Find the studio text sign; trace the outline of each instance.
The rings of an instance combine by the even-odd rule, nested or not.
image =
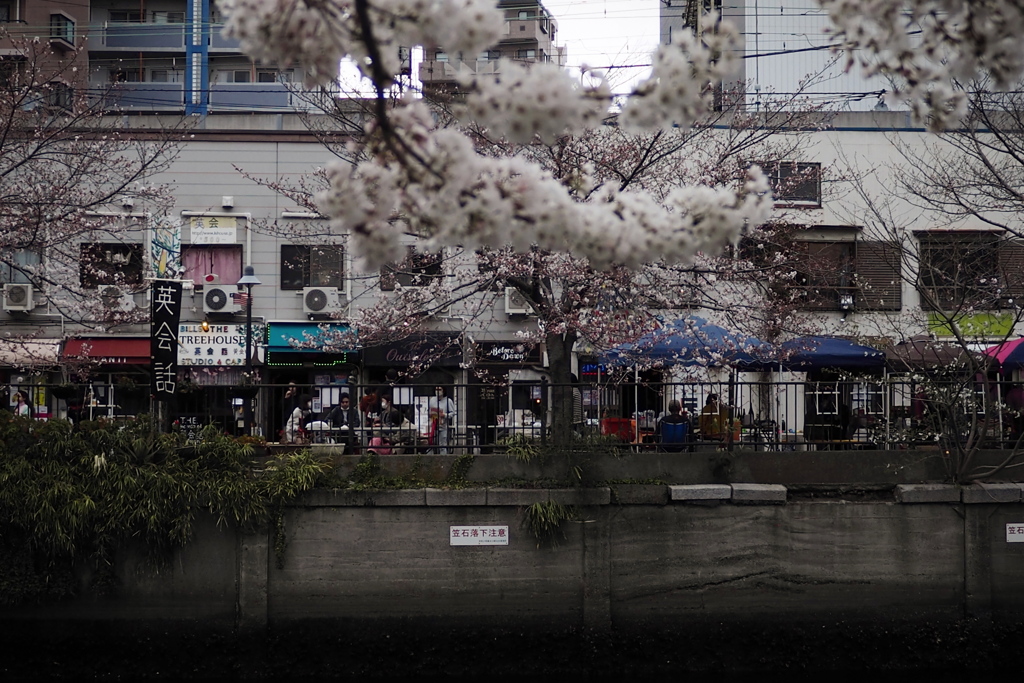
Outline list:
[[[245,366],[245,324],[211,324],[206,331],[201,325],[181,323],[178,329],[178,361],[181,366]]]

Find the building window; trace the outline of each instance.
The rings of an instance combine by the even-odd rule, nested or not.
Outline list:
[[[74,89],[66,83],[54,82],[48,85],[46,93],[47,104],[51,107],[66,110],[71,110],[73,105]]]
[[[109,10],[109,21],[112,23],[139,23],[143,22],[143,12],[136,10],[113,10]]]
[[[410,247],[407,257],[400,263],[383,267],[381,271],[381,290],[386,291],[394,291],[398,286],[405,287],[428,287],[443,278],[443,259],[441,253],[419,253]]]
[[[85,243],[80,246],[80,284],[86,288],[95,288],[102,285],[122,285],[137,286],[143,283],[143,246],[137,243]]]
[[[241,245],[189,245],[182,248],[182,262],[185,279],[191,279],[195,285],[202,286],[205,282],[205,276],[211,274],[218,275],[222,284],[235,284],[242,276],[242,258],[243,254]]]
[[[180,71],[169,69],[154,69],[151,73],[151,81],[155,83],[178,83],[182,80]]]
[[[50,14],[50,38],[60,40],[65,42],[69,45],[73,46],[75,37],[75,22],[70,18],[62,14]]]
[[[795,242],[792,250],[797,276],[794,282],[797,294],[796,301],[802,308],[838,311],[869,311],[900,310],[902,306],[901,251],[899,245],[884,242],[847,240],[826,242]]]
[[[990,233],[963,233],[945,232],[919,235],[919,278],[918,285],[923,307],[935,310],[956,311],[971,308],[991,309],[998,307],[1001,289],[1000,266],[1000,241],[998,235]]]
[[[0,23],[5,23],[11,21],[11,5],[7,3],[0,3]]]
[[[434,56],[434,61],[441,62],[448,62],[448,56],[446,52],[442,51],[435,51]]]
[[[300,290],[306,287],[331,287],[343,289],[345,272],[344,263],[344,247],[336,245],[281,245],[281,290]]]
[[[521,49],[516,51],[516,59],[536,59],[536,49]]]
[[[154,11],[152,15],[154,23],[165,24],[181,24],[185,22],[185,12],[179,11]]]
[[[0,263],[0,279],[3,283],[30,284],[33,280],[33,275],[43,261],[40,252],[29,249],[16,249],[6,257],[4,261]]]
[[[819,308],[829,310],[848,310],[853,308],[856,289],[854,282],[855,243],[851,241],[844,242],[799,242],[794,245],[794,252],[798,254],[796,285],[799,301],[804,308]]]
[[[110,71],[110,82],[114,83],[137,82],[142,82],[143,80],[142,74],[136,69],[126,69],[122,70],[116,70]]]
[[[793,162],[772,162],[763,164],[762,169],[768,177],[776,204],[793,205],[821,206],[821,164],[817,163]]]

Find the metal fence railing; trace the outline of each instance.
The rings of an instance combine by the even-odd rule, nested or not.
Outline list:
[[[179,384],[175,396],[161,412],[179,428],[197,431],[209,423],[234,435],[256,434],[271,442],[334,443],[355,450],[372,448],[382,452],[486,452],[516,439],[540,443],[597,438],[635,448],[683,451],[725,447],[761,450],[842,450],[903,448],[951,442],[1002,448],[1016,445],[1024,430],[1024,391],[1020,384],[986,379],[943,382],[883,377],[840,381],[680,383],[634,381],[605,384],[554,385],[542,380],[494,384],[448,384],[439,397],[435,384],[364,385],[354,384],[252,386]],[[120,382],[65,385],[12,383],[2,388],[0,407],[42,419],[128,419],[153,411],[148,385]],[[346,397],[352,410],[346,414],[340,409]],[[680,409],[676,418],[668,408],[676,403]],[[25,410],[15,399],[24,398]]]

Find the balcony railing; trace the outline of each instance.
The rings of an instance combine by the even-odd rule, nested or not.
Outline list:
[[[184,105],[184,89],[182,84],[175,83],[141,82],[115,83],[104,96],[104,102],[107,107],[128,111],[180,111]]]
[[[109,23],[103,25],[99,31],[92,34],[91,38],[98,37],[102,48],[138,51],[160,50],[183,51],[185,44],[185,24],[155,23]]]
[[[162,50],[167,51],[183,51],[190,33],[189,24],[181,23],[137,23],[106,23],[92,31],[91,39],[98,39],[100,48],[113,50],[140,51]],[[211,50],[222,51],[240,51],[238,40],[226,38],[222,35],[223,24],[211,24],[209,28],[208,43]]]
[[[291,110],[302,105],[301,98],[294,97],[289,85],[282,83],[217,83],[210,86],[209,106],[211,111],[268,111]]]
[[[303,98],[294,94],[288,85],[280,83],[249,83],[245,84],[214,84],[210,86],[209,109],[214,112],[243,111],[247,112],[282,111],[292,111],[310,106]],[[184,106],[185,97],[184,86],[179,83],[137,82],[126,82],[112,85],[103,94],[104,104],[112,109],[134,112],[181,111]]]

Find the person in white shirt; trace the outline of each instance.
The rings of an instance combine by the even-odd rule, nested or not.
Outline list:
[[[435,395],[428,400],[429,429],[430,443],[435,446],[438,453],[445,454],[449,452],[449,425],[455,414],[455,405],[451,398],[447,397],[443,387],[437,386],[435,390]]]
[[[301,431],[308,415],[310,414],[310,407],[311,397],[304,394],[299,397],[298,404],[289,416],[284,428],[285,443],[298,443],[301,435]]]

